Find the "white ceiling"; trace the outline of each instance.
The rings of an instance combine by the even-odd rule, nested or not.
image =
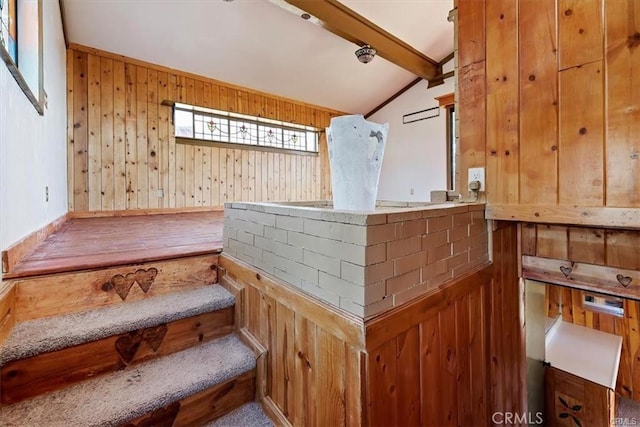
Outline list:
[[[64,0],[65,20],[69,41],[294,99],[351,113],[366,113],[384,101],[415,78],[413,74],[379,57],[367,65],[359,63],[354,54],[357,46],[265,0],[236,0],[230,3],[219,0]],[[448,11],[453,7],[453,0],[342,0],[344,4],[437,61],[453,51],[453,24],[447,22]]]

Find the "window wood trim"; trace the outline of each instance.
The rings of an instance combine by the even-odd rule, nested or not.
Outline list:
[[[43,71],[44,67],[43,60],[43,4],[42,0],[38,0],[38,89],[37,97],[28,85],[17,65],[13,60],[4,46],[0,45],[0,57],[24,94],[34,107],[40,116],[44,115],[45,98],[46,96],[44,89],[44,75]],[[18,58],[20,54],[20,47],[18,44]]]

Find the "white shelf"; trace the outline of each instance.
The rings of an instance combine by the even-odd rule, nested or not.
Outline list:
[[[553,367],[611,389],[615,389],[622,344],[622,337],[561,321],[557,321],[550,329],[545,336],[545,360]]]

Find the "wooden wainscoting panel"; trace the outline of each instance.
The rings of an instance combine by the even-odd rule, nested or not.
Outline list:
[[[430,426],[453,425],[489,425],[490,420],[487,414],[489,378],[488,338],[487,327],[490,313],[487,298],[493,279],[493,267],[486,267],[482,270],[451,284],[450,298],[443,304],[436,294],[421,298],[420,305],[406,304],[404,309],[414,312],[413,316],[388,315],[387,323],[404,324],[403,328],[390,328],[386,340],[368,352],[367,401],[366,413],[371,425],[421,425]],[[378,329],[383,320],[377,319],[368,323],[372,331]],[[381,336],[373,333],[367,336],[373,338]],[[503,340],[496,335],[496,340]]]
[[[268,352],[266,363],[266,401],[273,403],[271,410],[295,425],[361,425],[363,396],[361,387],[364,365],[364,324],[353,317],[305,295],[291,287],[279,283],[231,256],[222,254],[220,260],[224,273],[221,282],[225,287],[234,286],[241,288],[244,295],[243,323],[247,329]]]
[[[88,310],[111,304],[140,300],[151,296],[164,294],[217,282],[218,255],[203,255],[179,259],[102,269],[58,274],[32,278],[12,280],[16,288],[16,321],[22,321],[68,313]]]
[[[492,285],[488,290],[489,321],[488,326],[490,364],[489,377],[489,414],[499,411],[517,413],[522,413],[526,407],[526,387],[525,383],[526,365],[525,348],[524,319],[520,318],[520,303],[523,299],[518,275],[517,260],[517,227],[513,224],[504,223],[493,232],[494,276]]]

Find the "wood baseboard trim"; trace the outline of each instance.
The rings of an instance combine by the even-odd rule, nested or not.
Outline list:
[[[260,402],[266,415],[269,417],[276,427],[293,427],[293,425],[286,417],[271,398],[267,396]]]
[[[174,208],[145,209],[135,210],[94,211],[72,211],[68,213],[68,218],[73,219],[111,217],[138,216],[184,213],[201,212],[219,212],[224,210],[223,206],[194,207]]]
[[[10,272],[13,267],[36,247],[40,243],[46,239],[50,235],[59,230],[69,218],[69,213],[66,213],[50,223],[26,236],[6,249],[1,253],[2,263],[2,272],[5,273]]]

